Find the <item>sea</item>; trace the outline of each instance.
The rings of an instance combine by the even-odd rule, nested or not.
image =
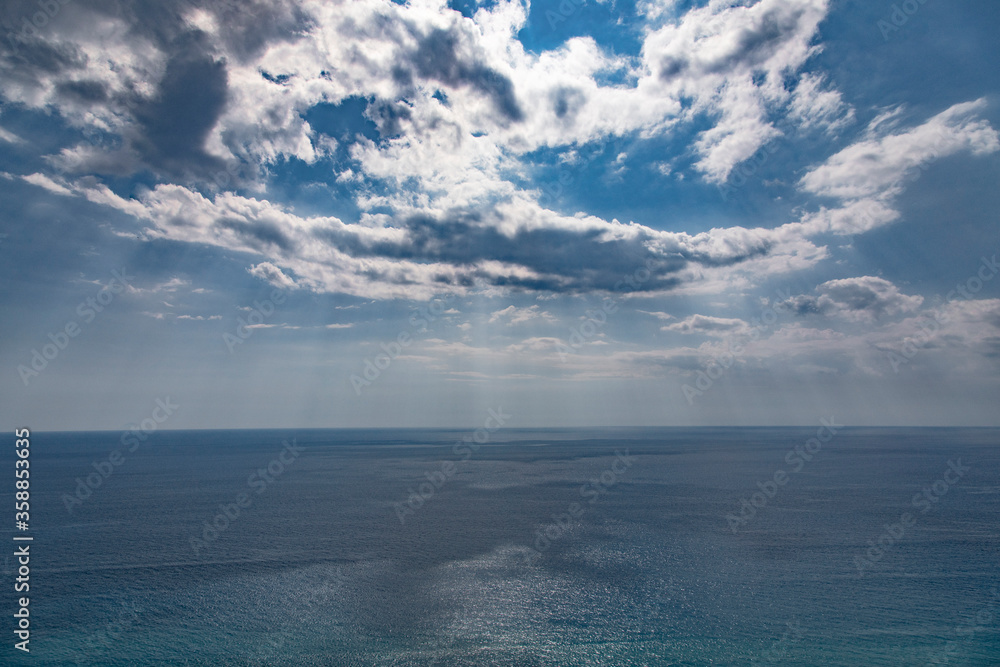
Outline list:
[[[158,431],[138,437],[120,432],[37,432],[30,435],[30,522],[26,531],[15,530],[13,473],[0,488],[9,512],[0,606],[5,612],[0,665],[102,665],[573,666],[606,665],[1000,665],[1000,429],[850,428],[826,421],[802,428],[455,429]],[[30,654],[15,648],[20,596],[30,597]],[[30,544],[29,593],[13,592],[19,567],[16,547]],[[10,474],[15,467],[13,433],[0,463]]]

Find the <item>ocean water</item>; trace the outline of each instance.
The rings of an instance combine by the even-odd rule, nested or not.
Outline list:
[[[817,428],[727,429],[497,430],[477,449],[454,446],[471,432],[419,430],[215,431],[155,433],[108,472],[109,453],[122,448],[121,433],[34,433],[32,437],[31,655],[13,650],[13,619],[7,615],[2,664],[63,665],[756,665],[1000,665],[1000,431],[993,429],[840,429],[817,440]],[[5,584],[4,608],[14,611],[12,585]],[[15,564],[6,556],[3,578],[13,581]],[[11,447],[6,447],[2,465],[12,470]],[[12,506],[12,483],[0,489]]]

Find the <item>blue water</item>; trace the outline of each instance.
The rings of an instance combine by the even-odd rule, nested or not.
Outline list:
[[[67,510],[66,497],[120,445],[120,433],[34,433],[32,439],[31,655],[13,650],[13,619],[7,615],[2,663],[42,665],[751,665],[1000,665],[1000,533],[1000,431],[981,429],[842,429],[812,455],[802,448],[817,428],[752,429],[498,430],[467,460],[452,447],[467,431],[396,430],[159,432],[132,452],[86,499]],[[243,495],[244,508],[205,543],[204,524]],[[759,488],[774,492],[742,523],[731,519]],[[300,453],[291,453],[264,478],[254,472],[276,460],[292,437]],[[883,534],[906,513],[914,520],[890,544]],[[865,553],[881,537],[886,549],[866,562]],[[14,611],[14,595],[6,582],[3,608]],[[6,507],[12,506],[12,483],[0,487]],[[13,469],[12,446],[4,448],[3,469]],[[783,486],[768,486],[778,470],[788,475]],[[953,460],[963,472],[941,483]],[[405,502],[422,484],[427,500]],[[926,486],[935,501],[913,501]],[[3,579],[15,577],[8,558]]]

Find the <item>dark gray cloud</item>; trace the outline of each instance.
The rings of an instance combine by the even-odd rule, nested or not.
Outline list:
[[[423,78],[434,80],[449,86],[456,87],[469,86],[491,99],[497,111],[506,119],[512,121],[521,121],[524,115],[514,92],[514,87],[510,79],[499,72],[481,63],[463,61],[459,53],[459,43],[457,34],[443,29],[436,29],[419,39],[418,47],[412,55],[411,59],[415,72]],[[405,74],[405,70],[401,70],[396,79],[401,81]]]
[[[642,234],[626,239],[605,239],[600,229],[524,228],[509,236],[476,213],[459,213],[443,218],[421,215],[410,217],[402,223],[407,232],[403,241],[371,240],[344,228],[318,230],[315,235],[353,257],[377,257],[426,263],[442,263],[467,269],[458,282],[470,285],[477,278],[490,278],[475,267],[485,261],[497,261],[530,269],[537,277],[510,276],[491,279],[494,284],[542,291],[577,292],[596,290],[650,291],[676,286],[680,281],[678,274],[690,265],[717,266],[734,264],[768,253],[769,245],[764,242],[720,256],[707,252],[694,251],[678,245],[670,255],[650,249],[652,238]],[[652,267],[652,277],[631,287],[622,287],[619,281],[646,267]],[[393,283],[391,276],[378,276]]]
[[[134,37],[140,36],[151,41],[165,51],[192,27],[183,20],[195,10],[203,10],[215,18],[220,39],[228,55],[240,62],[247,62],[265,50],[272,43],[294,41],[312,27],[312,19],[294,3],[283,0],[274,1],[258,0],[165,0],[154,2],[142,0],[70,0],[93,12],[120,17],[130,26]]]
[[[567,87],[559,87],[551,92],[550,97],[554,114],[561,119],[568,120],[572,120],[580,108],[583,107],[587,100],[586,95],[578,89]]]
[[[267,221],[257,220],[249,221],[224,217],[216,222],[218,226],[235,232],[243,241],[261,251],[266,251],[273,246],[287,252],[295,249],[295,242],[283,232],[278,225]]]
[[[405,123],[411,119],[412,113],[409,106],[404,102],[393,103],[379,100],[368,105],[365,111],[365,117],[375,123],[380,135],[384,139],[397,137],[403,134]]]
[[[296,40],[311,28],[311,18],[293,3],[284,1],[178,0],[150,3],[139,0],[73,0],[68,3],[53,0],[51,12],[39,14],[38,0],[10,0],[0,13],[4,23],[4,38],[0,43],[0,76],[23,82],[27,88],[52,82],[58,107],[104,106],[125,122],[121,132],[120,149],[62,162],[66,170],[127,175],[146,168],[161,177],[185,181],[202,180],[226,167],[205,152],[205,141],[223,113],[228,97],[227,60],[248,61],[275,42]],[[137,52],[151,45],[168,57],[161,79],[136,82],[124,92],[110,93],[105,83],[94,80],[78,80],[74,72],[86,65],[86,57],[78,45],[91,39],[90,27],[109,15],[129,26],[121,41]],[[213,17],[219,31],[215,44],[186,21],[197,9]],[[152,95],[135,84],[153,85]],[[227,56],[219,56],[220,45]]]
[[[220,28],[220,34],[228,53],[241,62],[247,62],[275,43],[293,41],[313,28],[313,19],[292,2],[268,2],[260,0],[222,0],[214,3],[206,3],[207,7],[217,18]]]
[[[104,83],[90,80],[92,81],[73,81],[61,82],[57,84],[56,89],[60,95],[73,99],[81,103],[98,103],[106,101],[108,97],[107,89]]]
[[[22,31],[15,31],[6,33],[6,38],[0,42],[0,67],[3,75],[12,79],[27,81],[43,76],[56,74],[69,70],[79,69],[85,65],[84,55],[75,46],[68,44],[54,44],[47,41],[36,31],[30,34]]]
[[[829,300],[823,301],[818,297],[807,295],[798,295],[784,302],[784,305],[793,313],[801,316],[814,314],[819,315],[825,314],[834,308],[834,304]]]
[[[221,168],[221,163],[204,152],[205,140],[224,110],[227,98],[228,79],[225,65],[205,53],[202,33],[188,32],[175,42],[163,77],[153,98],[137,105],[134,112],[140,131],[132,143],[148,164],[160,170],[178,173]]]
[[[881,278],[870,276],[859,277],[828,281],[816,287],[817,295],[800,295],[793,297],[784,303],[797,315],[841,315],[851,319],[874,320],[915,311],[924,300],[919,296],[911,296],[901,293],[893,283]]]

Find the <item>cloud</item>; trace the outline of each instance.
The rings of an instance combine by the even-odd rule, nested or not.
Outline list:
[[[542,53],[527,52],[516,36],[527,23],[526,5],[515,0],[480,7],[473,21],[439,3],[388,3],[377,0],[251,2],[236,10],[230,2],[210,0],[194,8],[183,2],[165,2],[153,9],[132,0],[102,7],[80,3],[65,7],[43,34],[0,54],[0,96],[32,108],[57,110],[73,127],[99,130],[100,151],[85,143],[65,148],[52,160],[59,168],[79,173],[130,174],[147,167],[167,179],[218,187],[220,170],[228,181],[264,177],[269,167],[294,157],[311,164],[330,151],[330,140],[304,120],[311,107],[354,99],[367,100],[369,116],[378,122],[381,140],[354,154],[363,167],[361,178],[395,175],[429,193],[462,185],[471,165],[484,176],[472,187],[481,197],[504,185],[493,178],[501,168],[539,147],[571,146],[636,133],[650,137],[712,122],[691,148],[700,155],[698,166],[710,180],[723,181],[730,170],[778,133],[767,117],[785,110],[791,122],[835,125],[843,108],[835,91],[821,91],[818,78],[805,76],[794,99],[785,86],[820,47],[811,44],[827,11],[827,0],[764,0],[751,6],[716,1],[644,32],[641,54],[624,57],[602,50],[591,37],[578,37]],[[634,85],[609,85],[600,82],[609,71],[621,73]],[[378,157],[403,156],[394,175]]]
[[[714,2],[686,13],[679,19],[649,33],[643,47],[643,60],[669,94],[694,98],[692,114],[706,114],[714,120],[714,126],[702,132],[694,147],[699,157],[696,165],[710,182],[725,182],[734,166],[748,159],[765,143],[781,133],[768,121],[769,112],[786,106],[792,98],[784,86],[787,78],[796,72],[821,48],[813,44],[819,23],[826,16],[828,0],[763,0],[753,4]],[[788,118],[816,124],[816,113],[803,113],[814,105],[804,104],[801,95]],[[815,86],[815,80],[807,77],[805,87]],[[832,97],[824,101],[830,106]]]
[[[451,87],[468,86],[483,94],[492,101],[497,111],[508,121],[521,121],[524,115],[516,98],[511,80],[495,69],[460,54],[459,32],[436,28],[418,40],[418,46],[407,61],[412,63],[417,74],[424,78],[434,80]],[[397,78],[404,78],[408,74],[398,69],[394,74]]]
[[[873,335],[871,340],[882,349],[898,352],[907,339],[918,340],[921,351],[969,350],[978,351],[985,356],[1000,360],[1000,299],[976,299],[952,301],[896,322]]]
[[[665,312],[657,312],[641,310],[637,310],[637,312],[651,316],[661,320],[670,320],[675,317]]]
[[[802,177],[800,185],[804,191],[823,196],[852,201],[873,197],[883,198],[899,194],[904,183],[913,176],[913,171],[936,159],[966,151],[978,156],[1000,150],[1000,137],[987,121],[977,118],[976,114],[985,108],[985,99],[972,102],[957,104],[920,125],[909,130],[879,136],[877,128],[874,137],[864,139],[842,150]]]
[[[269,262],[262,262],[251,267],[248,271],[251,275],[262,279],[281,289],[296,289],[298,286],[294,280],[286,275],[280,268]]]
[[[18,144],[24,142],[21,138],[1,127],[0,128],[0,140],[13,144]]]
[[[749,329],[747,323],[740,319],[724,318],[695,314],[673,324],[662,327],[661,330],[689,334],[696,334],[712,336],[726,336],[733,334],[743,333]]]
[[[902,294],[894,284],[884,279],[871,276],[826,281],[815,289],[819,296],[802,295],[794,297],[786,303],[795,312],[800,315],[830,315],[844,317],[851,320],[871,322],[916,311],[923,302],[923,296]]]
[[[264,24],[236,12],[229,3],[171,4],[143,13],[139,4],[122,2],[114,13],[81,3],[66,6],[51,28],[16,53],[2,52],[0,96],[30,109],[53,109],[72,127],[95,129],[96,136],[48,156],[53,173],[22,177],[41,187],[119,209],[146,224],[146,237],[210,245],[249,255],[252,274],[277,285],[379,298],[425,298],[445,290],[512,289],[537,293],[707,291],[744,288],[772,276],[813,266],[829,254],[807,238],[820,233],[863,231],[899,218],[890,200],[899,191],[893,169],[960,150],[995,151],[996,132],[976,116],[983,102],[957,105],[918,128],[900,131],[897,117],[879,118],[859,142],[810,170],[800,181],[801,192],[839,200],[776,229],[716,228],[696,234],[678,232],[688,221],[665,219],[642,225],[550,210],[529,178],[537,150],[550,147],[580,157],[588,146],[622,137],[676,140],[708,181],[720,181],[738,164],[787,127],[836,131],[850,122],[852,110],[822,76],[802,71],[822,46],[815,39],[829,8],[828,0],[762,0],[754,4],[716,1],[687,11],[677,4],[643,28],[639,53],[622,55],[603,49],[590,37],[576,37],[543,52],[528,52],[517,38],[528,19],[524,3],[503,1],[479,8],[473,21],[439,2],[297,1],[253,4]],[[269,188],[269,173],[295,160],[330,174],[329,186],[348,173],[356,219],[300,214],[281,202],[281,188]],[[356,102],[358,121],[378,128],[334,138],[309,112],[322,105],[345,113]],[[134,173],[149,170],[155,182],[126,199],[93,175]],[[623,168],[632,148],[598,154],[609,171]],[[642,266],[652,274],[639,288],[620,283]],[[16,59],[35,58],[33,69],[14,69]]]
[[[218,121],[227,102],[228,77],[225,64],[205,52],[209,49],[202,32],[182,34],[170,47],[173,51],[166,61],[164,73],[153,96],[136,104],[132,111],[136,124],[131,144],[145,163],[159,170],[183,175],[188,170],[194,169],[206,173],[221,169],[224,161],[206,153],[206,140]]]
[[[845,103],[840,92],[835,90],[824,90],[824,76],[806,73],[800,79],[794,91],[789,110],[789,117],[795,120],[801,129],[817,129],[832,133],[840,130],[855,121],[855,110]]]
[[[230,70],[255,63],[269,48],[298,38],[311,20],[299,3],[282,0],[245,2],[238,8],[225,0],[209,0],[194,10],[188,2],[170,0],[152,5],[134,0],[62,3],[43,30],[22,31],[0,43],[0,96],[34,109],[53,108],[72,126],[87,132],[103,151],[84,143],[64,149],[54,163],[73,171],[125,175],[147,168],[165,178],[210,181],[214,172],[241,152],[228,150],[215,133],[227,131],[220,122],[231,98],[229,84]],[[39,10],[36,2],[15,0],[5,11],[9,16],[30,16]],[[234,136],[230,148],[237,148],[242,138]]]
[[[536,304],[526,308],[518,308],[512,305],[504,309],[493,312],[489,319],[490,323],[506,320],[507,326],[512,326],[537,319],[542,319],[550,323],[555,322],[555,318],[549,312],[540,310],[540,306]]]
[[[150,224],[146,235],[217,246],[258,256],[268,265],[295,273],[295,284],[313,289],[373,297],[404,296],[423,299],[449,288],[471,291],[485,284],[536,292],[577,293],[590,290],[614,292],[661,291],[704,279],[705,275],[742,268],[760,277],[808,265],[823,254],[800,238],[791,238],[782,230],[727,228],[693,234],[661,231],[633,223],[608,222],[595,217],[563,217],[522,199],[498,204],[488,213],[451,212],[433,216],[422,214],[401,218],[373,217],[352,225],[333,217],[299,217],[274,203],[222,193],[210,198],[180,186],[162,184],[130,201],[105,190],[74,184],[77,193],[129,212]],[[651,272],[646,282],[627,284],[623,279],[641,269]],[[255,270],[263,277],[275,276],[279,284],[288,284],[266,266]]]
[[[180,288],[189,285],[190,281],[175,277],[153,289],[153,291],[175,291]]]
[[[985,99],[955,105],[917,126],[901,130],[901,108],[882,113],[872,121],[861,139],[840,151],[806,173],[798,183],[802,191],[830,199],[840,200],[840,204],[832,208],[822,207],[803,216],[800,222],[784,226],[789,232],[808,236],[825,233],[844,235],[861,233],[895,222],[901,216],[894,206],[895,199],[901,195],[907,183],[913,181],[932,161],[965,152],[980,156],[1000,151],[1000,134],[978,115],[985,107]]]
[[[149,287],[139,287],[132,285],[127,285],[127,292],[132,294],[145,295],[161,294],[165,292],[170,293],[175,293],[184,288],[189,288],[192,282],[178,277],[174,277],[164,282],[156,283]],[[199,294],[208,291],[203,288],[188,290],[189,292]]]
[[[35,173],[23,177],[24,181],[43,188],[55,194],[66,196],[72,196],[74,191],[56,182],[52,178],[40,173]]]

